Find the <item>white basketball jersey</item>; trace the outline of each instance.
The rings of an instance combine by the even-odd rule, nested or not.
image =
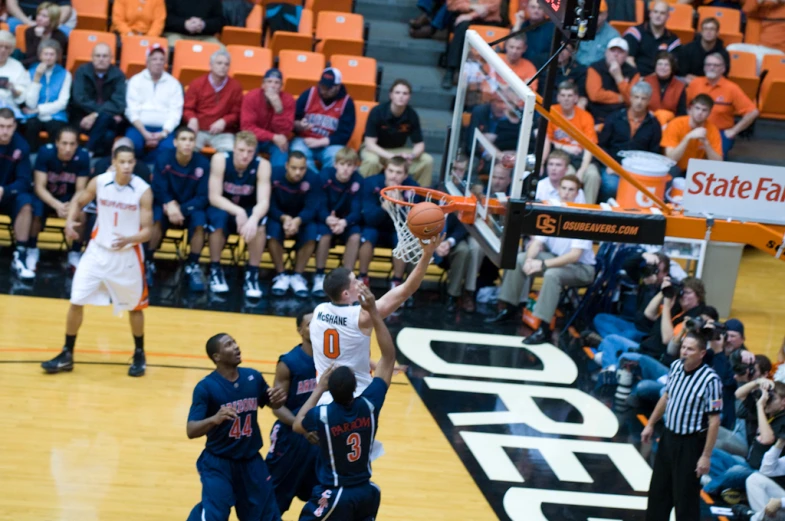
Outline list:
[[[352,369],[355,375],[357,382],[356,396],[366,389],[372,380],[370,365],[370,336],[365,335],[359,328],[359,319],[362,309],[360,305],[337,305],[328,302],[317,305],[310,326],[310,335],[313,348],[313,356],[318,379],[333,363],[337,366],[346,366]]]
[[[140,207],[140,201],[142,196],[149,187],[148,183],[134,175],[126,186],[115,183],[115,171],[110,171],[96,176],[96,196],[97,218],[92,234],[92,240],[104,248],[113,249],[112,244],[117,235],[124,236],[136,235],[141,230]],[[125,247],[131,248],[132,244]]]

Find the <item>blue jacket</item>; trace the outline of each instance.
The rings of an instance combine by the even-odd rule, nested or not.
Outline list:
[[[40,78],[41,88],[39,95],[38,104],[49,103],[57,100],[63,87],[66,78],[67,72],[61,65],[57,64],[53,67],[51,77],[47,79],[46,73]],[[53,120],[64,122],[68,122],[68,117],[65,109],[51,115]],[[31,81],[34,77],[38,63],[35,63],[29,70]],[[36,115],[23,115],[22,119],[25,121],[37,116]]]
[[[550,51],[555,29],[555,25],[549,21],[535,29],[526,33],[527,43],[527,49],[523,56],[534,64],[538,69],[543,66],[550,56]],[[528,20],[523,23],[524,28],[532,24]]]
[[[362,192],[362,216],[365,224],[371,227],[378,228],[392,222],[389,214],[382,208],[380,192],[385,186],[385,176],[383,172],[382,173],[369,177],[364,180]],[[401,185],[408,186],[420,186],[408,175]]]
[[[323,224],[332,211],[336,216],[346,220],[347,226],[358,225],[362,219],[362,195],[363,177],[356,170],[346,183],[339,182],[336,177],[336,170],[333,166],[321,169],[319,189],[320,200],[318,207],[318,221]]]
[[[208,183],[210,168],[210,163],[202,154],[195,152],[190,162],[184,166],[176,162],[176,149],[159,149],[154,171],[152,182],[155,205],[163,205],[174,200],[179,203],[183,216],[187,217],[195,210],[205,210],[208,206]]]
[[[268,215],[272,220],[279,221],[283,215],[301,218],[303,225],[315,221],[320,200],[320,179],[317,173],[308,172],[302,180],[297,183],[292,183],[286,179],[286,167],[274,167],[271,173],[271,195]]]
[[[8,145],[0,145],[0,185],[3,189],[3,199],[10,195],[14,196],[19,193],[31,192],[33,183],[32,178],[32,172],[30,160],[30,149],[28,143],[17,133],[15,133]]]

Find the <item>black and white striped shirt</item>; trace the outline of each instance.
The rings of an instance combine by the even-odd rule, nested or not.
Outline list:
[[[705,431],[708,427],[708,415],[721,413],[723,408],[722,397],[722,384],[720,378],[710,366],[704,363],[696,369],[690,372],[685,371],[683,361],[677,360],[671,364],[666,387],[668,398],[664,419],[666,428],[675,434],[686,435]]]

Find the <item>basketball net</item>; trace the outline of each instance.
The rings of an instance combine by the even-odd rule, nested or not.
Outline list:
[[[446,198],[434,199],[430,191],[425,197],[419,197],[415,200],[416,193],[412,191],[393,190],[385,193],[390,198],[381,197],[382,206],[390,216],[394,224],[398,238],[398,244],[393,250],[393,256],[407,263],[418,263],[424,253],[419,239],[413,235],[407,224],[408,216],[414,202],[431,202],[441,206],[447,203]],[[401,201],[398,204],[391,201]],[[437,195],[441,192],[433,192]]]

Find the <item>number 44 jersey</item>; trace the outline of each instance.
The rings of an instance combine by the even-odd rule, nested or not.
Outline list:
[[[363,333],[359,326],[359,319],[362,309],[359,304],[351,305],[344,305],[327,302],[317,306],[310,326],[310,335],[313,348],[313,355],[318,381],[320,377],[332,364],[351,368],[355,375],[357,382],[355,397],[359,396],[370,384],[372,380],[370,364],[370,336]],[[329,393],[324,393],[319,403],[323,404],[332,402],[332,398]]]

